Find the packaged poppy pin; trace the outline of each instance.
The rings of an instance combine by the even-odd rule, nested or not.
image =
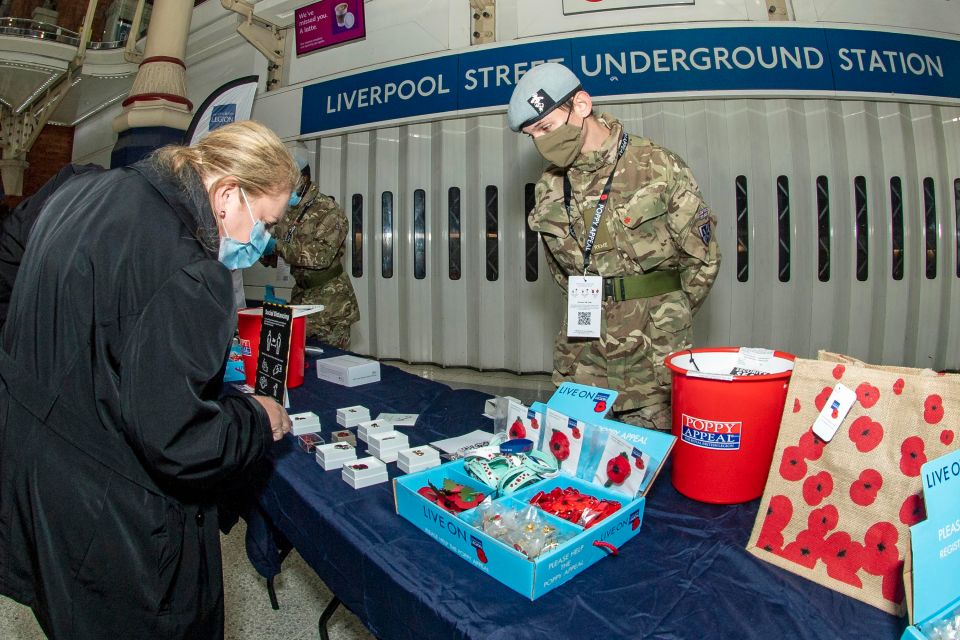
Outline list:
[[[646,494],[677,440],[674,436],[612,421],[604,417],[616,398],[616,391],[564,382],[548,403],[516,408],[508,431],[497,435],[508,443],[520,437],[527,447],[498,446],[496,442],[461,459],[394,479],[394,492],[397,512],[438,542],[484,573],[533,600],[559,586],[608,555],[619,553],[621,547],[640,532]]]

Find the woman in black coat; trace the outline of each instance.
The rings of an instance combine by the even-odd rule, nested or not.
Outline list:
[[[75,177],[50,197],[37,221],[14,289],[0,352],[0,592],[30,606],[48,637],[69,639],[218,638],[224,636],[221,563],[215,501],[235,481],[242,479],[273,441],[289,431],[290,418],[274,400],[257,396],[220,398],[222,367],[236,325],[230,271],[257,257],[264,225],[279,219],[300,174],[278,137],[261,125],[247,121],[216,129],[194,147],[168,147],[132,167]]]

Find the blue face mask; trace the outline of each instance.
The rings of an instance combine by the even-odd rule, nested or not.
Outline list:
[[[262,221],[255,220],[250,206],[242,187],[240,193],[248,210],[248,214],[253,224],[249,241],[245,242],[240,242],[227,235],[220,239],[219,259],[227,268],[232,270],[248,268],[257,262],[263,253],[271,237]]]
[[[298,192],[294,191],[291,195],[288,202],[288,207],[292,208],[298,206],[302,199],[301,195]]]

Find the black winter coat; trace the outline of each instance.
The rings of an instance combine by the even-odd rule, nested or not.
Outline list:
[[[76,175],[94,171],[103,171],[101,166],[90,164],[83,165],[69,164],[64,167],[32,195],[20,202],[7,217],[3,219],[0,228],[0,330],[5,321],[12,291],[30,233],[45,202],[54,192],[68,180]]]
[[[190,197],[178,181],[146,161],[128,168],[76,177],[50,197],[36,224],[14,291],[0,352],[0,592],[32,607],[49,637],[75,639],[218,638],[223,636],[222,577],[215,500],[229,483],[248,473],[272,441],[268,418],[258,403],[240,396],[220,399],[222,367],[236,325],[230,273],[199,240],[199,220],[214,221],[205,198]],[[190,172],[190,182],[202,193],[197,176]]]

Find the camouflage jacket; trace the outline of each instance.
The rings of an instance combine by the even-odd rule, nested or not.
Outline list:
[[[716,218],[704,201],[691,171],[676,154],[640,136],[630,136],[628,147],[616,167],[607,207],[600,222],[587,274],[607,277],[640,274],[656,270],[678,270],[691,311],[696,310],[704,300],[719,270],[720,254],[716,239]],[[530,228],[541,233],[548,251],[548,263],[557,282],[565,289],[568,274],[582,274],[584,241],[592,223],[594,211],[605,183],[614,167],[622,125],[609,115],[603,114],[597,118],[612,130],[599,150],[579,156],[568,172],[572,188],[570,217],[564,206],[563,169],[553,166],[547,169],[536,186],[536,205],[529,217]]]
[[[299,205],[289,210],[270,231],[277,242],[276,251],[293,269],[311,269],[324,270],[341,263],[348,227],[347,219],[342,209],[332,197],[320,193],[316,184],[312,184],[304,195]]]

